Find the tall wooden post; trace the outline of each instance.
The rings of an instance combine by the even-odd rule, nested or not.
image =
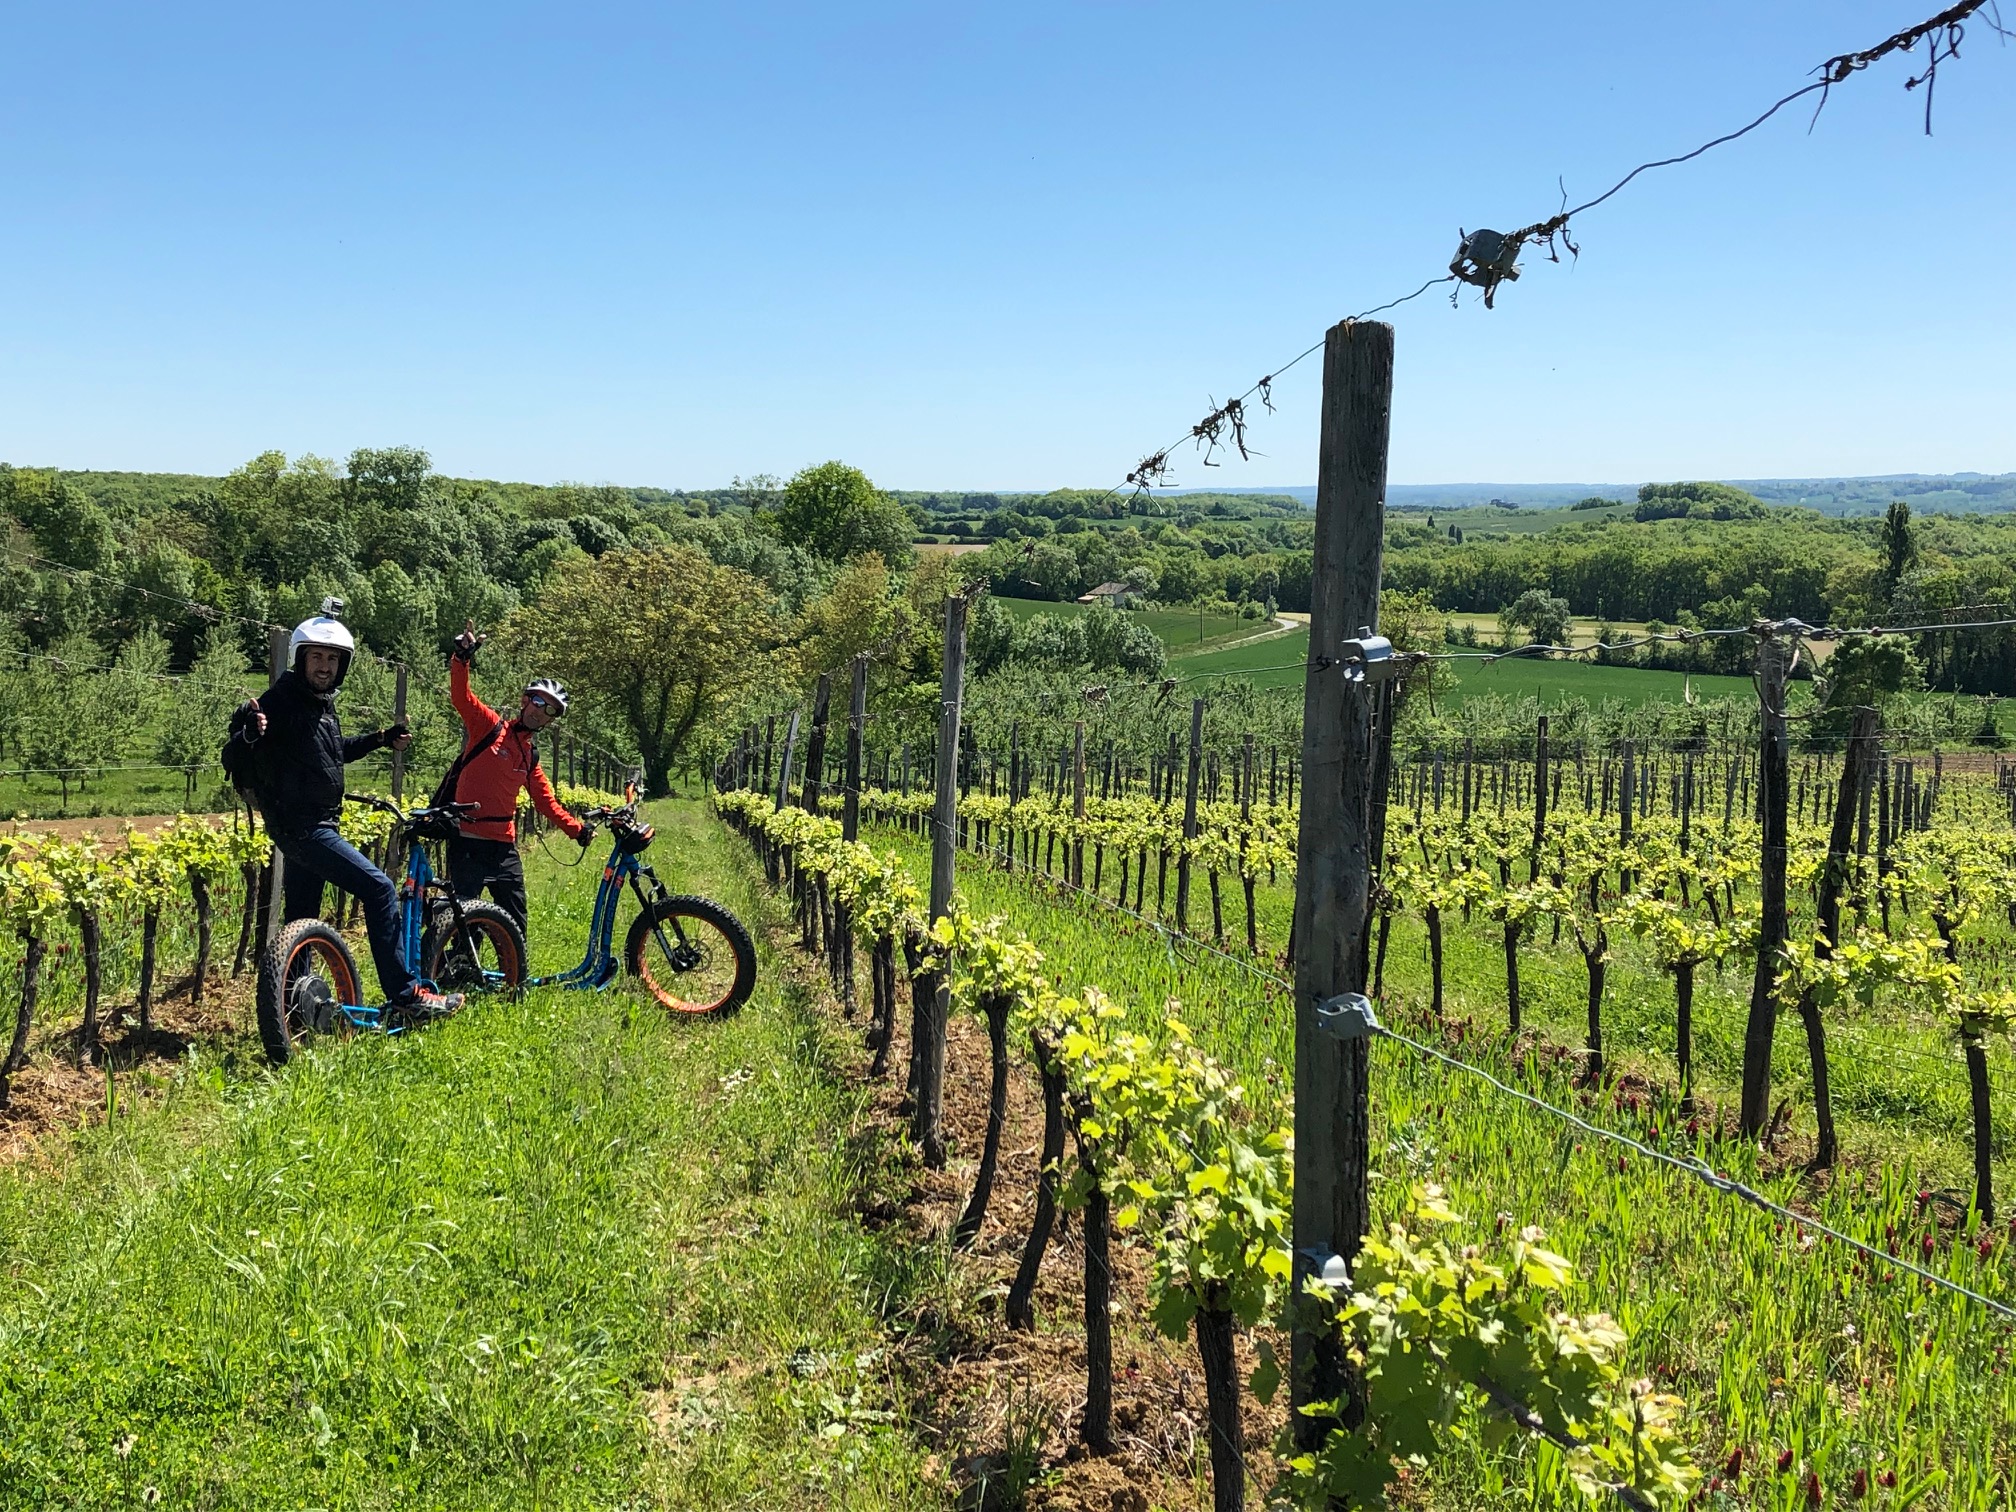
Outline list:
[[[798,732],[800,717],[799,711],[794,709],[791,715],[778,769],[774,808],[779,811],[786,805],[792,765],[792,758]]]
[[[765,792],[771,790],[774,766],[774,752],[777,718],[774,714],[766,717],[762,763],[762,787]],[[558,745],[558,736],[556,732],[555,739],[555,768],[559,770]]]
[[[966,636],[966,597],[955,594],[946,599],[938,750],[942,757],[936,762],[934,820],[931,838],[932,865],[929,898],[930,919],[934,922],[949,915],[955,879],[957,796],[957,773]],[[944,1071],[951,988],[949,971],[938,970],[935,989],[913,1015],[913,1053],[917,1095],[913,1118],[913,1135],[927,1168],[943,1168],[946,1157],[941,1125]]]
[[[1637,809],[1637,761],[1634,743],[1626,739],[1621,746],[1621,765],[1619,781],[1619,818],[1620,890],[1628,893],[1632,884],[1628,861]]]
[[[1548,813],[1549,790],[1548,785],[1548,749],[1549,717],[1543,713],[1537,718],[1534,775],[1534,828],[1529,870],[1529,883],[1538,881]]]
[[[262,957],[272,936],[284,921],[284,859],[275,846],[271,851],[265,886],[262,892],[256,933],[259,953]],[[269,658],[271,678],[276,681],[288,668],[288,652],[289,632],[280,626],[269,630]]]
[[[396,664],[393,707],[394,723],[402,725],[406,722],[408,709],[409,668],[402,662]],[[407,758],[404,750],[395,750],[392,755],[391,772],[391,798],[396,805],[403,799],[403,785]]]
[[[1011,731],[1008,782],[1008,803],[1011,822],[1003,827],[1002,847],[1004,869],[1012,873],[1015,863],[1015,847],[1019,837],[1012,822],[1014,806],[1020,801],[1023,780],[1022,761],[1019,739],[1019,720],[1011,723]]]
[[[1767,627],[1760,629],[1757,659],[1761,727],[1758,783],[1762,838],[1760,899],[1761,916],[1751,1003],[1746,1027],[1739,1128],[1744,1137],[1755,1138],[1763,1134],[1770,1115],[1771,1063],[1777,1005],[1776,986],[1787,929],[1788,740],[1785,713],[1787,654],[1785,643]]]
[[[866,653],[859,653],[852,661],[848,731],[845,759],[845,792],[843,796],[843,840],[852,841],[858,839],[859,817],[859,795],[862,782],[862,762],[866,709],[866,680],[868,661]]]
[[[1384,323],[1346,321],[1330,329],[1326,337],[1301,767],[1303,778],[1295,916],[1295,1095],[1294,1288],[1297,1295],[1333,1254],[1350,1266],[1369,1223],[1369,1046],[1366,1038],[1340,1036],[1318,1008],[1343,993],[1363,993],[1372,868],[1373,697],[1365,684],[1349,682],[1337,660],[1342,641],[1378,622],[1393,357],[1393,327]],[[1334,1334],[1297,1332],[1293,1338],[1292,1384],[1296,1441],[1306,1449],[1318,1449],[1332,1424],[1298,1412],[1305,1404],[1357,1393]],[[1347,1403],[1346,1421],[1362,1419],[1362,1402]]]
[[[1201,734],[1205,703],[1203,699],[1195,699],[1192,710],[1185,794],[1185,806],[1182,832],[1183,846],[1178,859],[1176,912],[1178,933],[1189,933],[1188,913],[1191,869],[1191,848],[1197,833],[1197,813],[1201,767]]]
[[[1086,775],[1084,737],[1084,721],[1074,723],[1073,755],[1073,810],[1075,824],[1068,879],[1073,886],[1082,888],[1084,884],[1084,852],[1083,829],[1086,813]]]
[[[831,674],[821,673],[816,682],[811,727],[806,751],[802,789],[802,807],[809,813],[818,814],[830,708]]]

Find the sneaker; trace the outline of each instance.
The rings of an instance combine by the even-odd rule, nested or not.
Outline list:
[[[443,994],[421,986],[416,986],[396,1005],[399,1015],[409,1022],[422,1022],[446,1017],[460,1008],[463,1002],[462,994]]]

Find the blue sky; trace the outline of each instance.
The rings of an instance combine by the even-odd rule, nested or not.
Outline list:
[[[221,471],[266,448],[325,453],[409,441],[459,475],[701,487],[841,456],[888,486],[968,489],[1103,484],[1349,314],[1443,270],[1461,226],[1512,227],[1594,194],[1639,160],[1684,150],[1749,118],[1829,54],[1867,45],[1937,9],[1931,0],[1800,0],[1679,6],[943,4],[147,6],[76,3],[1,10],[0,459],[63,466]],[[1492,311],[1432,294],[1399,311],[1392,478],[1511,482],[2016,469],[2016,50],[1980,30],[1940,75],[1932,138],[1895,58],[1839,88],[1811,136],[1801,107],[1694,163],[1649,174],[1578,224],[1579,264],[1531,266]],[[1316,361],[1283,378],[1250,465],[1177,467],[1181,484],[1276,485],[1314,480]]]

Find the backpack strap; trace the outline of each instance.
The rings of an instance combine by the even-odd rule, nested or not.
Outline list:
[[[505,720],[499,719],[482,739],[468,743],[448,769],[430,800],[430,807],[441,807],[453,802],[459,777],[477,753],[493,744],[505,728]]]

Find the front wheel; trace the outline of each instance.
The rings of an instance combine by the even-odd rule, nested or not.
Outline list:
[[[502,907],[480,900],[462,900],[459,926],[453,908],[444,902],[434,910],[421,947],[421,975],[432,980],[443,992],[462,993],[515,990],[523,986],[526,975],[526,949],[523,935],[514,918]]]
[[[730,911],[710,900],[693,895],[659,898],[635,919],[626,939],[625,965],[656,1001],[672,1012],[693,1015],[725,1015],[740,1007],[752,993],[756,976],[755,952],[749,933]]]
[[[347,1035],[353,1024],[342,1008],[362,1002],[360,978],[355,960],[340,933],[319,919],[301,919],[283,926],[260,959],[256,993],[257,1020],[264,1049],[272,1065],[285,1066],[297,1046],[313,1034]]]

